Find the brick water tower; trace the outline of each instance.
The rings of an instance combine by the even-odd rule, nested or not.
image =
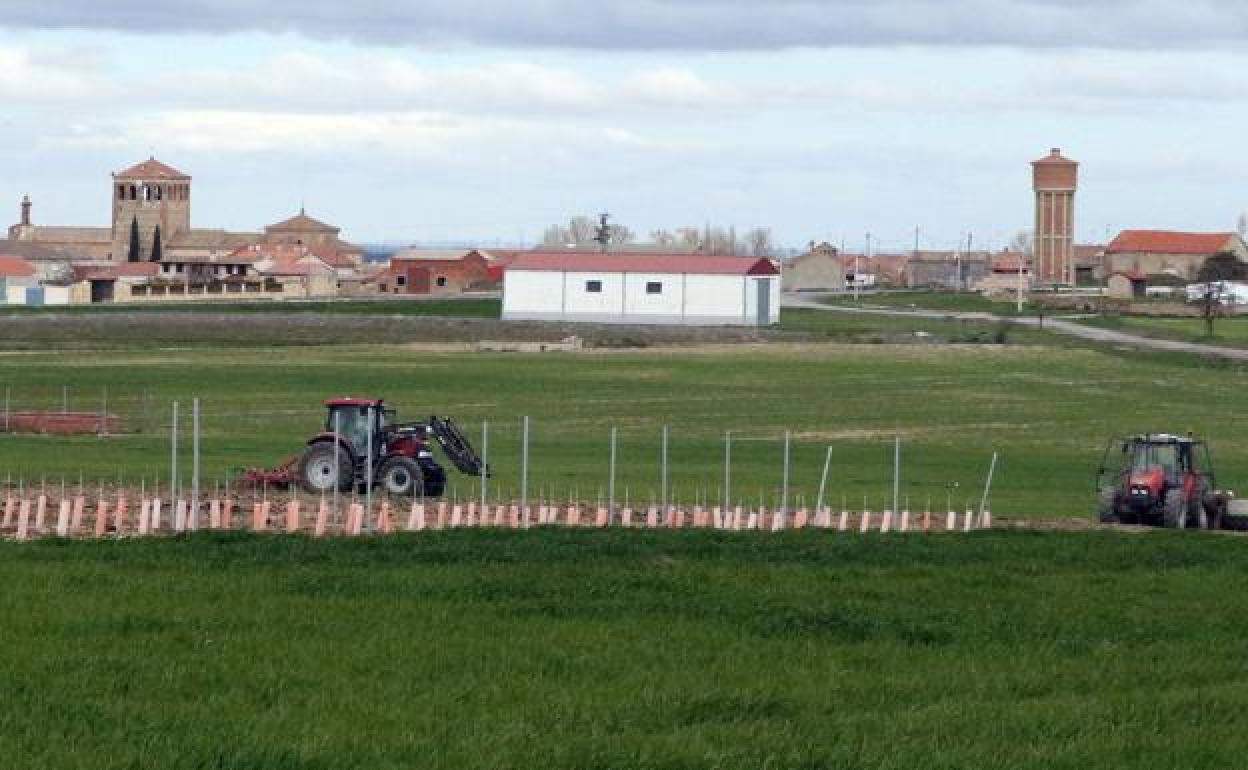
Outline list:
[[[1078,163],[1062,156],[1059,148],[1054,148],[1047,157],[1033,162],[1033,186],[1035,193],[1035,212],[1033,246],[1033,262],[1035,279],[1038,283],[1073,285],[1075,281],[1074,264],[1074,204],[1078,173]]]

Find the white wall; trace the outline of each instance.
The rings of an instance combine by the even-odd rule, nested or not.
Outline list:
[[[649,323],[707,325],[754,325],[757,319],[757,284],[761,278],[738,275],[611,273],[543,271],[506,271],[504,280],[503,319],[561,320],[609,323]],[[781,291],[779,276],[769,276],[770,284],[770,323],[778,323]],[[592,294],[586,290],[589,281],[601,281],[603,291]],[[661,283],[662,291],[651,295],[646,289],[649,283]]]

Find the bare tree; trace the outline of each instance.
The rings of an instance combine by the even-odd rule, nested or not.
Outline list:
[[[773,250],[772,235],[770,228],[756,227],[746,231],[744,238],[747,247],[752,255],[758,257],[764,257],[771,256]]]
[[[612,224],[608,226],[609,232],[609,242],[613,245],[625,245],[635,242],[635,235],[631,229],[626,226],[618,224]]]
[[[702,244],[702,237],[699,228],[695,227],[682,227],[677,229],[676,234],[680,244],[685,247],[691,249],[698,249]]]
[[[1009,251],[1022,253],[1029,256],[1032,254],[1032,247],[1033,241],[1030,229],[1024,229],[1017,232],[1010,240],[1008,246]]]
[[[1241,238],[1248,239],[1248,210],[1240,215],[1237,221],[1237,231]]]
[[[599,223],[593,218],[586,216],[575,216],[570,219],[567,225],[553,225],[543,230],[542,245],[549,247],[562,247],[570,245],[581,247],[593,244]],[[632,240],[632,232],[622,225],[611,225],[612,232],[611,243],[626,243]],[[628,240],[619,241],[615,239],[626,235]],[[617,228],[622,231],[618,236],[615,232]]]
[[[652,230],[649,235],[651,242],[661,247],[673,247],[677,244],[678,240],[677,236],[671,232],[665,229]]]

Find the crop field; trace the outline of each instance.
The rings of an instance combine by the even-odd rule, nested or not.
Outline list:
[[[1017,307],[1014,302],[993,299],[978,293],[946,291],[881,291],[862,294],[856,299],[851,292],[829,295],[821,299],[829,304],[896,309],[917,309],[956,312],[982,312],[1005,316],[1016,315]],[[1030,307],[1025,305],[1024,312],[1030,312]]]
[[[1209,368],[1177,356],[1166,358],[1062,346],[1033,331],[1022,345],[771,343],[529,354],[446,351],[415,344],[267,348],[26,352],[0,355],[0,381],[17,407],[57,409],[67,382],[71,409],[97,410],[108,392],[109,410],[138,432],[102,438],[0,435],[0,473],[15,484],[114,483],[167,487],[170,476],[169,414],[174,399],[181,404],[180,484],[190,484],[189,411],[192,397],[202,401],[202,486],[209,490],[243,468],[273,465],[294,453],[323,426],[323,399],[336,395],[382,395],[408,419],[450,414],[475,441],[490,423],[491,496],[516,496],[519,488],[521,418],[532,418],[530,497],[594,500],[606,494],[609,430],[620,431],[617,500],[651,502],[660,496],[660,432],[670,425],[670,497],[684,503],[722,497],[725,432],[732,431],[732,502],[777,504],[782,484],[782,436],[792,433],[791,503],[814,503],[827,448],[833,450],[827,501],[878,510],[891,501],[893,436],[903,439],[902,495],[912,509],[958,507],[977,500],[994,450],[1003,458],[991,501],[998,515],[1043,518],[1086,516],[1092,511],[1094,472],[1107,437],[1148,430],[1192,431],[1211,440],[1224,488],[1248,481],[1248,447],[1240,438],[1248,427],[1248,375],[1236,368]],[[461,498],[477,494],[477,480],[452,472],[449,490]]]
[[[0,543],[1,656],[0,765],[17,768],[553,768],[1216,768],[1240,766],[1248,745],[1239,717],[1248,706],[1242,646],[1248,594],[1235,588],[1248,580],[1241,539],[1188,533],[982,533],[969,536],[860,537],[813,532],[768,536],[720,533],[466,532],[336,541],[206,534],[164,541]]]

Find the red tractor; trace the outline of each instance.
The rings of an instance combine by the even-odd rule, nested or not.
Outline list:
[[[1101,522],[1108,523],[1156,524],[1170,528],[1220,528],[1225,504],[1224,496],[1215,492],[1215,479],[1206,444],[1193,438],[1164,434],[1145,434],[1128,438],[1111,440],[1106,447],[1098,473],[1099,511]]]
[[[375,488],[395,496],[441,497],[446,487],[446,473],[431,451],[431,441],[436,442],[461,472],[475,476],[489,472],[468,441],[449,418],[432,416],[427,423],[396,423],[394,410],[385,409],[383,400],[343,398],[326,401],[327,415],[323,431],[309,440],[302,454],[292,458],[273,471],[251,470],[244,475],[244,481],[282,486],[297,484],[308,493],[317,494]]]

